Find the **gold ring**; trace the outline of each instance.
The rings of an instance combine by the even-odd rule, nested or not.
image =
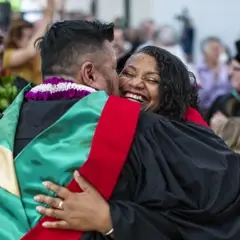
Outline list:
[[[60,201],[60,202],[57,208],[59,209],[63,209],[63,201]]]

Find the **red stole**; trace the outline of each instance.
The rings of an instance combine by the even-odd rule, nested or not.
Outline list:
[[[209,127],[207,123],[204,120],[201,115],[196,109],[189,107],[185,113],[185,122],[194,122],[196,124],[201,125],[207,127]]]
[[[140,112],[140,105],[131,101],[117,97],[110,96],[104,108],[100,118],[94,135],[90,152],[88,159],[79,170],[80,174],[94,186],[102,195],[107,200],[110,198],[129,152],[134,136]],[[60,240],[79,240],[84,233],[79,231],[48,229],[42,227],[42,223],[48,221],[56,221],[56,219],[47,217],[43,217],[34,228],[27,233],[21,240],[51,240],[55,239]],[[71,192],[80,192],[82,191],[76,182],[73,179],[67,187]]]

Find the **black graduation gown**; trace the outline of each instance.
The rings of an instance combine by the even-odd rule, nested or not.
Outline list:
[[[191,123],[186,124],[168,120],[158,115],[146,112],[141,112],[134,141],[126,163],[110,200],[110,206],[115,238],[117,240],[160,240],[164,239],[179,240],[240,240],[240,235],[240,186],[239,155],[230,150],[219,137],[214,134],[211,130]],[[21,114],[15,141],[15,154],[21,150],[29,141],[56,120],[72,105],[75,101],[35,102],[31,101],[24,104]],[[82,240],[105,240],[112,239],[95,232],[83,234]]]

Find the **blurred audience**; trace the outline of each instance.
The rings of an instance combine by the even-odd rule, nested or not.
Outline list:
[[[127,60],[132,54],[146,46],[151,45],[160,47],[170,52],[181,60],[195,76],[192,81],[196,79],[199,86],[199,92],[200,106],[207,120],[216,133],[220,136],[236,151],[240,151],[240,147],[237,142],[240,136],[240,40],[236,44],[238,53],[233,59],[229,50],[229,46],[225,46],[219,38],[215,37],[208,37],[201,43],[202,61],[199,63],[194,62],[193,53],[196,29],[186,7],[181,13],[174,18],[182,22],[182,33],[177,32],[175,26],[167,24],[160,26],[152,19],[143,20],[137,28],[129,27],[125,18],[119,17],[115,19],[114,40],[112,43],[118,60],[117,70],[120,74]],[[82,11],[74,12],[67,12],[65,7],[68,0],[46,0],[47,4],[43,16],[42,20],[32,23],[23,20],[23,16],[18,9],[9,14],[11,22],[10,26],[6,32],[3,22],[0,17],[2,31],[0,28],[0,62],[2,69],[12,76],[17,77],[18,81],[14,80],[18,90],[20,90],[25,86],[26,80],[35,84],[39,84],[42,80],[41,71],[41,64],[39,54],[34,45],[36,39],[43,35],[48,24],[54,21],[68,19],[95,20],[96,6],[92,6],[91,12],[87,13]],[[0,100],[4,98],[0,94]]]
[[[225,140],[229,147],[230,147],[235,151],[240,153],[240,40],[236,42],[237,53],[235,57],[231,60],[230,67],[231,84],[234,90],[230,93],[217,98],[213,104],[210,110],[209,114],[210,122],[211,126],[216,133]]]
[[[186,56],[180,44],[180,38],[178,35],[176,30],[170,25],[164,25],[166,26],[162,26],[159,30],[157,37],[156,45],[168,51],[179,58],[179,59],[185,63],[187,62]]]
[[[119,28],[115,28],[114,31],[114,39],[112,43],[114,49],[116,54],[117,58],[119,58],[123,57],[126,53],[127,52],[131,49],[131,45],[130,43],[126,41],[123,30]]]
[[[54,0],[48,0],[48,3],[44,13],[44,19],[35,26],[33,24],[21,19],[13,20],[8,31],[5,42],[5,48],[3,56],[3,67],[5,68],[15,75],[23,78],[36,84],[38,84],[42,82],[40,57],[34,43],[37,39],[43,35],[47,26],[52,20],[54,9]]]
[[[229,82],[228,67],[224,62],[219,59],[221,59],[222,47],[223,47],[221,42],[218,38],[214,37],[209,37],[202,42],[201,48],[203,56],[203,60],[201,64],[197,68],[197,72],[199,79],[201,87],[199,93],[200,101],[200,105],[203,111],[207,111],[218,97],[227,93],[231,92],[232,88]]]
[[[137,51],[146,46],[153,45],[155,45],[157,30],[158,28],[156,24],[153,20],[146,20],[142,22],[139,29],[139,34],[140,40],[142,43],[137,49]]]

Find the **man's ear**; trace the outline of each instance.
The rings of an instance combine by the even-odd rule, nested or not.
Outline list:
[[[80,75],[83,84],[90,87],[94,87],[96,80],[96,69],[93,63],[92,63],[88,61],[89,62],[86,62],[81,66]]]

